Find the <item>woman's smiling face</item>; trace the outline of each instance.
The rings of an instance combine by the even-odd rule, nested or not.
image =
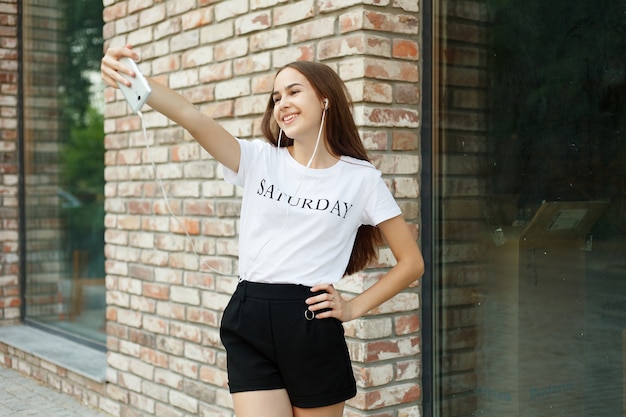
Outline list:
[[[295,139],[304,139],[308,137],[316,138],[320,125],[323,105],[315,90],[305,76],[298,71],[292,68],[284,68],[275,78],[272,96],[274,103],[274,117],[278,124],[283,130],[288,137]]]

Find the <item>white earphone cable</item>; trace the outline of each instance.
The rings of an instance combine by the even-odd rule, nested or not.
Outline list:
[[[161,179],[158,174],[157,166],[151,156],[151,151],[147,135],[147,132],[142,112],[138,111],[137,113],[141,121],[141,125],[147,152],[147,156],[153,170],[155,178],[159,186],[166,206],[169,214],[177,223],[183,231],[194,255],[198,258],[201,267],[205,266],[213,272],[219,275],[226,276],[237,276],[241,274],[235,273],[228,273],[220,271],[203,262],[197,252],[194,242],[185,226],[178,216],[174,213],[169,202],[165,188]],[[289,219],[289,205],[286,206],[285,220],[280,230],[266,241],[259,250],[256,255],[250,263],[253,264],[265,247],[276,237],[284,231]],[[325,120],[326,108],[324,108],[315,146],[312,154],[305,168],[310,168],[318,149],[322,133]],[[277,151],[280,150],[280,145],[282,134],[282,128],[279,133],[277,147]],[[299,191],[303,183],[302,179],[293,194],[295,196]],[[245,279],[245,272],[242,272],[240,279]]]
[[[139,111],[137,113],[141,121],[141,125],[143,133],[145,144],[147,151],[147,156],[154,172],[155,179],[159,185],[166,206],[171,217],[174,218],[177,223],[185,233],[188,242],[194,255],[197,257],[201,267],[204,266],[208,267],[214,273],[225,276],[237,276],[240,274],[234,273],[228,273],[220,271],[212,267],[205,262],[202,262],[194,243],[187,229],[183,223],[173,211],[171,207],[162,181],[158,174],[157,168],[154,161],[151,157],[151,151],[147,135],[143,114]]]

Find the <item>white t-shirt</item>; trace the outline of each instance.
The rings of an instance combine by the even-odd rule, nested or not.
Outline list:
[[[325,169],[309,169],[295,161],[286,148],[277,148],[262,140],[239,140],[241,147],[241,158],[238,173],[224,167],[224,177],[226,181],[243,188],[239,241],[239,272],[241,278],[252,282],[300,284],[310,286],[320,283],[335,283],[341,279],[350,258],[358,227],[363,224],[375,225],[401,214],[399,207],[382,179],[380,171],[368,162],[349,157],[343,157],[334,165]]]

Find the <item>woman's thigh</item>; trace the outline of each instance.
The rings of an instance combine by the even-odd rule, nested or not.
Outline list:
[[[277,389],[273,390],[268,390],[240,392],[232,394],[234,409],[237,417],[293,417],[293,411],[291,403],[285,389]]]
[[[292,407],[291,403],[287,394],[286,390],[282,389],[273,390],[251,391],[232,394],[235,413],[237,417],[342,417],[344,408],[345,402],[340,403],[328,406],[313,408],[304,408]]]
[[[343,402],[328,406],[316,408],[301,408],[293,407],[293,416],[296,417],[342,417],[345,403]]]

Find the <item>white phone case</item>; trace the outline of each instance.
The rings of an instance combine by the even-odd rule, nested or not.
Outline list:
[[[138,113],[146,102],[151,92],[151,89],[147,80],[140,71],[136,63],[131,59],[127,57],[120,58],[120,63],[132,69],[136,75],[134,78],[120,72],[122,76],[131,82],[131,86],[129,87],[121,83],[118,84],[121,90],[133,112]]]

